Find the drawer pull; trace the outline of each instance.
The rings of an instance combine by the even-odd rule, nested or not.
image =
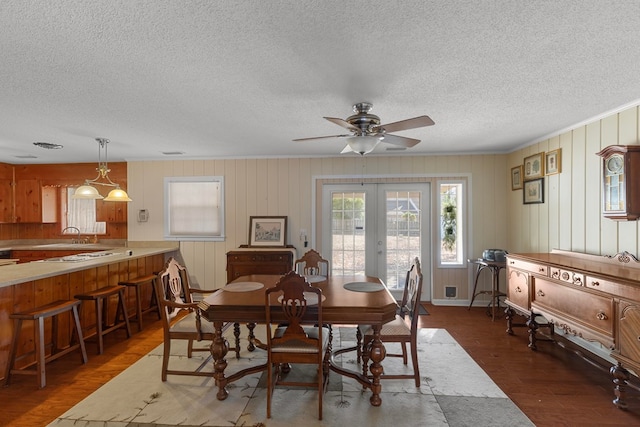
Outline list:
[[[510,265],[514,265],[516,263],[514,261],[510,261],[509,263]]]
[[[566,280],[565,281],[569,279],[569,273],[565,272],[563,272],[562,275],[562,280]]]
[[[600,285],[601,284],[597,281],[592,281],[591,284],[592,286],[596,287]]]
[[[519,293],[523,292],[522,291],[522,290],[518,285],[514,290],[514,292]]]
[[[545,268],[544,267],[540,267],[539,270],[540,273],[544,273],[545,272]]]
[[[600,320],[607,320],[608,318],[608,316],[603,312],[598,312],[596,316],[597,319]]]
[[[559,272],[558,271],[554,271],[552,274],[552,278],[556,278],[556,280],[559,276]]]
[[[545,296],[545,294],[542,290],[538,290],[536,294],[537,296],[541,297]]]
[[[574,284],[579,285],[581,286],[582,284],[582,279],[579,277],[574,277]]]

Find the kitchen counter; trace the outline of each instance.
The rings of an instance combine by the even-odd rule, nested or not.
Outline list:
[[[43,260],[20,264],[2,266],[0,272],[0,288],[35,280],[51,277],[124,261],[155,255],[175,252],[178,249],[170,247],[159,247],[155,248],[151,247],[123,247],[113,248],[113,246],[108,246],[108,250],[96,253],[112,253],[109,255],[101,256],[86,260],[78,261],[47,261]],[[91,244],[75,244],[74,248],[80,247],[95,251],[99,245]],[[126,251],[131,251],[133,255],[128,255]],[[53,249],[65,249],[57,247]]]

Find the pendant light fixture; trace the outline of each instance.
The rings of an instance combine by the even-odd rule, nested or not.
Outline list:
[[[84,185],[78,187],[72,197],[75,199],[102,199],[106,201],[128,202],[132,201],[124,190],[121,189],[119,185],[110,180],[108,174],[110,171],[108,164],[107,147],[109,140],[105,138],[95,138],[99,145],[98,156],[98,167],[96,168],[98,175],[94,180],[85,180]],[[95,187],[97,185],[116,187],[108,193],[107,197],[102,196]],[[104,161],[103,158],[103,151],[104,153]]]

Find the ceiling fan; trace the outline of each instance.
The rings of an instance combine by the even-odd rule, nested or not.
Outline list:
[[[379,117],[368,112],[374,107],[371,103],[361,102],[353,105],[354,114],[343,120],[339,118],[325,117],[324,118],[350,131],[351,134],[336,135],[306,138],[294,139],[294,141],[306,141],[333,138],[346,138],[347,144],[341,153],[354,152],[364,155],[370,152],[377,146],[380,141],[401,147],[408,148],[415,146],[421,140],[389,134],[393,132],[434,125],[433,120],[426,115],[382,125]]]

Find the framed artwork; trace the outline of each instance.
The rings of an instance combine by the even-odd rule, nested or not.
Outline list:
[[[523,187],[523,176],[522,178],[523,171],[523,167],[524,166],[521,165],[511,168],[511,185],[512,191],[515,190],[522,189]]]
[[[544,178],[540,178],[528,181],[525,181],[523,185],[523,204],[529,204],[544,203]]]
[[[543,152],[524,158],[523,177],[524,181],[540,178],[544,176],[544,152]]]
[[[251,216],[250,218],[249,247],[286,247],[287,218],[286,216]]]
[[[556,174],[561,172],[561,148],[553,151],[547,152],[545,155],[545,169],[546,175]]]

